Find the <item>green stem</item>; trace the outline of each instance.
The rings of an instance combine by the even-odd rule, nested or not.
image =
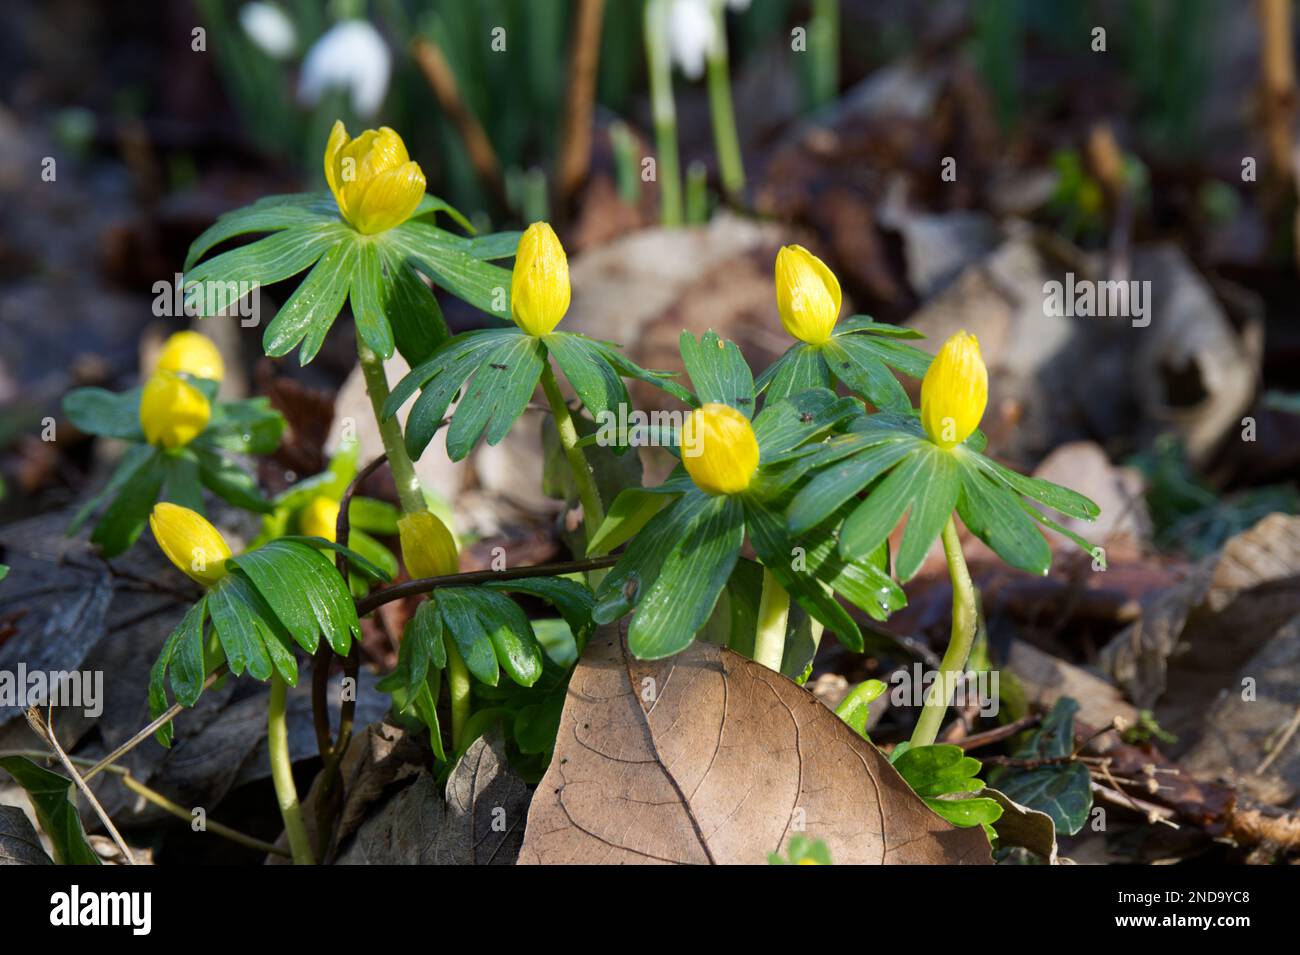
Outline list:
[[[683,222],[683,215],[675,110],[672,88],[671,64],[668,47],[668,9],[664,0],[650,0],[645,7],[645,37],[657,151],[657,179],[660,187],[661,207],[661,221],[664,226],[678,226]]]
[[[940,664],[940,672],[928,693],[911,740],[913,746],[929,745],[935,742],[958,677],[964,670],[973,645],[977,629],[976,595],[969,571],[963,555],[954,519],[950,516],[943,530],[942,539],[953,588],[952,628],[950,642]]]
[[[271,689],[267,720],[268,740],[272,778],[294,864],[307,865],[315,864],[314,853],[306,830],[294,780],[288,742],[288,732],[285,716],[287,686],[278,673],[272,673]]]
[[[809,93],[812,107],[819,108],[834,100],[838,91],[839,75],[839,0],[813,0],[808,39],[812,63],[812,70]]]
[[[739,142],[730,86],[724,3],[716,3],[714,13],[717,29],[717,42],[707,61],[707,78],[715,146],[723,188],[730,198],[736,199],[744,192],[745,176]]]
[[[462,745],[462,738],[469,720],[471,711],[471,678],[465,663],[451,635],[445,633],[444,640],[446,648],[447,664],[446,671],[452,721],[452,752],[460,752]]]
[[[788,593],[766,567],[764,569],[754,649],[754,661],[780,673],[784,653],[790,598]]]
[[[396,415],[384,421],[383,408],[390,392],[382,359],[358,337],[357,343],[358,355],[367,390],[403,512],[409,514],[424,511],[427,505],[410,457],[407,452]]]
[[[583,509],[584,525],[587,541],[591,539],[604,520],[604,512],[592,469],[579,443],[579,435],[552,369],[547,361],[543,368],[541,383],[551,409],[565,456],[571,470]]]

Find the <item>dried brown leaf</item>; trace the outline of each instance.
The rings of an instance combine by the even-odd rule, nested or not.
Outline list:
[[[762,863],[798,833],[825,842],[835,863],[989,863],[989,846],[981,829],[955,829],[925,807],[881,754],[802,687],[733,652],[698,642],[676,656],[659,662],[633,659],[615,628],[605,628],[593,639],[572,678],[553,760],[530,808],[520,863]]]

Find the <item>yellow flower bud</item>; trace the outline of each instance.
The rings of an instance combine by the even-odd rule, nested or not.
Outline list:
[[[186,446],[206,428],[211,412],[208,400],[196,387],[169,371],[158,371],[147,382],[142,393],[140,407],[140,424],[147,440],[151,444],[168,449]]]
[[[457,548],[451,532],[436,516],[427,511],[403,515],[397,520],[403,559],[408,573],[414,579],[445,576],[457,573],[459,569]]]
[[[308,536],[320,537],[332,542],[336,539],[337,522],[340,510],[340,503],[324,496],[316,496],[305,506],[299,517],[299,526],[302,533]]]
[[[834,329],[842,304],[842,294],[837,278],[825,264],[801,245],[788,245],[779,250],[775,265],[775,277],[778,308],[783,326],[793,337],[811,344],[821,344],[828,340]]]
[[[682,430],[682,461],[693,482],[702,490],[710,494],[734,494],[745,490],[750,484],[759,462],[759,448],[751,423],[741,412],[728,405],[717,403],[706,403],[689,416]]]
[[[922,382],[921,397],[921,418],[924,429],[934,443],[949,449],[967,439],[979,425],[987,405],[988,393],[987,369],[982,359],[977,338],[963,330],[948,339],[933,360]]]
[[[170,336],[164,344],[157,362],[156,370],[187,374],[197,378],[220,382],[224,376],[224,363],[220,353],[214,343],[203,335],[193,331],[181,331]]]
[[[175,566],[188,576],[205,587],[212,586],[226,575],[225,561],[231,556],[231,550],[218,530],[202,516],[187,508],[167,502],[161,502],[155,505],[150,515],[150,528],[161,550]]]
[[[410,217],[424,196],[427,181],[419,165],[410,159],[402,138],[392,129],[367,130],[352,140],[341,121],[336,121],[329,137],[324,156],[325,177],[343,218],[362,234],[380,233],[399,225]]]
[[[519,241],[512,277],[511,296],[512,313],[516,324],[528,334],[537,337],[549,334],[565,315],[569,306],[571,293],[567,256],[552,227],[547,222],[535,222],[529,226]]]

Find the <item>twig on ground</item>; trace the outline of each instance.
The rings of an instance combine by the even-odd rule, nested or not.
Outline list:
[[[89,780],[141,743],[152,736],[154,732],[174,719],[185,707],[178,702],[144,727],[129,739],[93,765],[85,775],[85,779]],[[227,672],[228,666],[223,662],[206,678],[203,689],[207,690]]]
[[[25,714],[26,718],[33,731],[46,743],[59,759],[77,787],[85,797],[128,864],[135,865],[135,860],[125,842],[113,823],[111,819],[59,743],[52,730],[42,717],[38,708],[34,706],[27,708]]]

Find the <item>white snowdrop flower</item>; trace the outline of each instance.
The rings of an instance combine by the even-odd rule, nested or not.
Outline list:
[[[363,119],[370,118],[378,112],[387,91],[391,72],[391,54],[382,37],[368,21],[356,19],[339,22],[319,38],[308,52],[303,64],[298,91],[300,99],[310,105],[318,102],[327,89],[342,88],[350,92],[353,110]]]
[[[703,75],[707,56],[713,51],[717,36],[712,0],[672,0],[668,21],[669,46],[671,57],[688,79],[697,80]]]
[[[272,58],[283,60],[291,56],[297,48],[297,38],[295,26],[281,8],[271,3],[250,2],[239,9],[239,21],[244,32],[255,45]]]

